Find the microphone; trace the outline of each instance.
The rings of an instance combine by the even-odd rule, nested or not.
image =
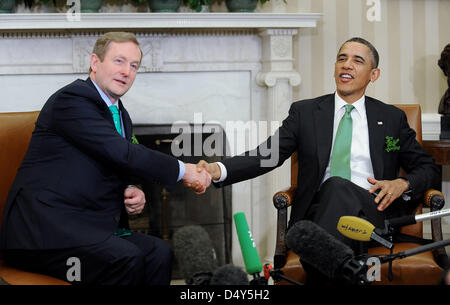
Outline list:
[[[394,228],[415,224],[427,220],[444,217],[450,215],[450,209],[444,209],[446,210],[435,211],[423,214],[403,216],[387,220],[385,220],[385,226],[383,229],[377,228],[372,224],[366,220],[355,216],[343,216],[339,219],[337,229],[343,235],[353,240],[364,241],[374,240],[391,250],[394,244],[382,237],[383,236],[392,236]]]
[[[236,229],[245,266],[247,273],[252,275],[253,279],[249,284],[263,285],[267,284],[267,280],[259,275],[262,270],[262,266],[251,231],[250,231],[244,212],[239,212],[234,214],[233,218],[234,217]]]
[[[422,214],[415,215],[411,215],[399,217],[388,220],[387,221],[391,226],[395,227],[399,227],[414,224],[427,220],[444,217],[450,215],[450,209],[443,209],[445,210],[435,211],[431,212]]]
[[[210,285],[249,285],[248,275],[240,268],[231,264],[227,264],[220,267],[215,271],[210,281]]]
[[[217,268],[217,260],[215,251],[211,240],[207,232],[201,227],[197,225],[193,225],[180,228],[173,234],[174,252],[186,283],[189,285],[207,285],[209,284],[214,272]]]
[[[342,279],[352,284],[371,284],[367,278],[366,274],[367,270],[366,259],[356,259],[352,249],[331,235],[316,224],[308,220],[301,220],[293,225],[286,235],[287,246],[291,249],[306,262],[329,278],[332,279]]]
[[[341,216],[338,222],[337,230],[343,235],[351,239],[361,241],[367,241],[374,240],[378,242],[387,248],[392,250],[393,243],[385,239],[375,232],[376,229],[375,226],[368,221],[364,219],[354,216]]]

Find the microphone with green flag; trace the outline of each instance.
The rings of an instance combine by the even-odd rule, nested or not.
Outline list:
[[[247,273],[253,275],[253,280],[250,281],[250,285],[267,285],[267,279],[259,275],[262,270],[262,266],[251,231],[249,228],[244,212],[239,212],[234,214],[234,219],[237,233],[243,258],[245,266]]]

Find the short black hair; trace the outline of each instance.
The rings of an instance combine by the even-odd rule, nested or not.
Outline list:
[[[350,39],[349,39],[342,44],[339,50],[340,51],[345,44],[349,42],[357,42],[363,44],[367,46],[371,52],[373,57],[373,67],[376,68],[378,67],[379,61],[379,56],[378,52],[374,46],[368,41],[362,38],[358,37],[354,37]]]

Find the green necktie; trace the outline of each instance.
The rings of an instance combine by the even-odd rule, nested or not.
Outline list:
[[[339,124],[335,139],[331,160],[330,172],[330,176],[339,176],[346,179],[350,180],[351,176],[350,163],[351,148],[352,136],[352,121],[351,112],[355,107],[352,105],[349,104],[345,105],[346,111]]]
[[[122,135],[121,124],[119,112],[118,107],[114,105],[110,106],[109,107],[110,111],[111,111],[116,129],[120,135]],[[128,230],[123,228],[117,228],[114,234],[115,235],[120,237],[125,236],[131,235],[131,231]]]
[[[112,114],[114,123],[116,128],[116,129],[120,135],[122,135],[121,124],[121,122],[118,107],[114,105],[110,106],[109,107],[109,108]]]

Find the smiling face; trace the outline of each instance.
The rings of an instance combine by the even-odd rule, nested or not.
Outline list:
[[[92,54],[90,59],[91,69],[90,77],[109,98],[114,103],[130,89],[135,79],[141,58],[141,52],[138,46],[133,42],[119,42],[111,41],[102,61],[96,53]]]
[[[369,48],[364,44],[357,42],[347,42],[340,49],[336,59],[334,76],[338,95],[348,103],[352,103],[361,98],[364,94],[368,84],[377,80],[380,74],[379,68],[374,67],[374,63],[373,56]]]

